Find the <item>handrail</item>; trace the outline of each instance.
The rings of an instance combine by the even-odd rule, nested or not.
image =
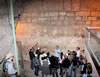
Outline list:
[[[91,56],[92,59],[94,63],[96,69],[98,73],[99,76],[100,74],[100,69],[99,71],[100,67],[100,63],[97,58],[92,49],[91,48],[90,46],[89,48],[89,43],[87,39],[86,41],[85,45],[86,43],[86,48]],[[99,77],[98,75],[97,77]]]
[[[87,50],[91,52],[96,60],[99,66],[100,66],[100,62],[98,60],[96,56],[91,48],[92,47],[88,47],[90,46],[88,42],[87,41],[86,39],[86,44]]]
[[[89,31],[87,32],[91,32],[89,33],[94,37],[96,41],[100,44],[100,38],[96,36],[96,34],[90,30],[96,29],[100,29],[100,27],[87,27],[85,28]]]

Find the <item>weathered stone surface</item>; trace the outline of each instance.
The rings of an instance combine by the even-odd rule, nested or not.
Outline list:
[[[71,11],[71,0],[64,0],[64,10],[67,11]]]
[[[7,15],[5,16],[0,17],[0,24],[1,22],[0,27],[0,53],[1,51],[0,56],[0,62],[4,57],[5,56],[10,52],[14,54],[15,56],[14,45],[13,36],[11,26],[9,24]],[[0,76],[1,76],[1,75],[0,74]]]
[[[88,17],[88,20],[97,20],[97,17]]]
[[[67,12],[67,16],[75,16],[75,13],[73,12]]]
[[[58,16],[58,12],[49,12],[50,16]]]
[[[78,11],[80,8],[80,0],[72,0],[72,11]]]
[[[34,43],[38,43],[38,45],[42,47],[42,50],[49,51],[52,53],[56,45],[58,45],[60,46],[62,51],[66,52],[66,49],[70,49],[73,50],[78,46],[82,46],[80,47],[84,48],[84,41],[86,32],[85,27],[88,26],[100,26],[100,12],[99,14],[100,9],[100,7],[99,9],[100,4],[99,0],[28,0],[24,2],[21,3],[23,4],[21,8],[20,6],[15,12],[17,13],[19,8],[23,9],[22,10],[20,13],[20,24],[18,23],[16,32],[17,38],[18,41],[19,39],[22,43],[22,49],[24,53],[24,59],[29,60],[28,52],[31,47],[32,47]],[[7,31],[10,36],[9,32],[12,31],[8,27],[6,22],[8,22],[7,18],[9,16],[5,13],[7,12],[7,10],[2,8],[6,8],[1,2],[0,12],[0,20],[1,26],[5,26],[4,25],[7,27],[6,29],[1,27],[0,26],[1,32],[3,29],[6,33],[2,34],[0,35],[2,35],[0,39],[3,40],[2,38],[12,40],[10,37],[8,38],[8,35],[6,35]],[[6,43],[3,41],[2,40],[0,44],[3,43],[4,47],[1,47],[1,52],[2,50],[6,51],[7,50],[3,48],[8,46],[10,45],[5,46]],[[2,16],[6,14],[6,16],[6,17],[2,17]],[[10,44],[7,40],[6,42]],[[18,0],[21,1],[25,1],[23,0]],[[18,16],[17,14],[16,16]],[[94,6],[91,6],[92,5]],[[11,36],[12,38],[12,35]]]
[[[67,17],[68,22],[69,21],[73,21],[74,19],[74,17]]]
[[[76,19],[74,20],[81,20],[82,18],[78,16],[74,18]]]
[[[66,12],[59,12],[59,15],[64,16],[66,15]]]
[[[95,10],[93,11],[97,10],[100,10],[100,0],[81,0],[81,10],[88,10],[86,11],[91,10]]]
[[[57,20],[59,18],[55,17],[49,17],[46,19],[51,20]]]
[[[94,24],[96,24],[100,25],[100,20],[96,21],[92,21],[92,24],[96,25]]]
[[[93,17],[89,16],[90,17],[86,16],[84,16],[83,15],[82,20],[95,20],[93,21],[97,20],[97,17]]]
[[[47,20],[47,18],[38,18],[39,21]]]
[[[86,25],[90,25],[91,23],[91,21],[86,21]]]
[[[33,23],[38,21],[37,18],[33,18],[32,20],[32,24]]]
[[[98,11],[96,12],[91,12],[91,16],[100,16],[100,12]]]
[[[47,6],[49,11],[59,11],[63,10],[63,0],[47,0]]]
[[[76,16],[90,16],[90,11],[78,11],[80,12],[76,12]]]
[[[45,12],[47,13],[44,13],[44,16],[50,16],[49,12]]]
[[[31,17],[27,17],[26,20],[27,23],[31,23],[32,22],[32,18]]]

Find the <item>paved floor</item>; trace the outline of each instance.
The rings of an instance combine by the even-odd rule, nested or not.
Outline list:
[[[30,67],[30,62],[26,61],[24,64],[25,64],[25,70],[24,68],[25,72],[25,76],[28,77],[42,77],[41,71],[39,72],[39,76],[35,76],[34,74],[34,70],[31,70]],[[80,77],[80,72],[78,71],[80,71],[78,67],[77,73],[77,77]],[[60,73],[59,75],[59,69],[58,72],[59,77],[61,77]],[[53,77],[50,75],[48,76],[44,76],[47,77]],[[69,70],[69,75],[70,73],[70,68]],[[63,76],[65,77],[65,75]]]

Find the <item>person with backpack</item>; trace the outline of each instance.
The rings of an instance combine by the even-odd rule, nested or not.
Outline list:
[[[50,62],[47,56],[45,57],[44,58],[43,56],[42,61],[43,59],[41,67],[42,73],[42,77],[46,76],[47,77],[49,74],[50,76],[50,69],[49,68]]]
[[[6,59],[3,64],[3,71],[5,75],[5,77],[16,77],[17,71],[17,69],[15,67],[14,62],[13,64],[14,56],[12,53],[8,53],[6,57]]]
[[[35,71],[35,75],[38,76],[39,76],[38,73],[39,73],[39,69],[41,64],[40,63],[39,56],[36,56],[34,60]]]
[[[57,76],[55,77],[58,77],[58,72],[59,64],[55,56],[51,56],[50,61],[50,73],[53,77]]]
[[[78,59],[77,54],[74,50],[73,53],[73,58],[71,62],[72,66],[71,68],[70,77],[72,77],[72,72],[74,72],[74,77],[76,77],[76,74],[79,63],[79,57]]]
[[[68,73],[70,65],[70,59],[69,61],[68,56],[65,56],[65,58],[62,63],[62,70],[61,77],[63,77],[65,71],[66,77],[68,77]]]

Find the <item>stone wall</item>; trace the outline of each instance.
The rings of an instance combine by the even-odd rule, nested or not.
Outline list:
[[[17,25],[16,32],[17,40],[20,41],[21,41],[24,54],[26,60],[29,59],[28,56],[28,52],[31,47],[36,43],[38,43],[38,46],[42,47],[42,50],[53,52],[54,49],[56,45],[59,45],[62,51],[67,51],[68,49],[73,50],[75,50],[76,47],[79,46],[83,49],[84,48],[84,44],[86,37],[87,32],[85,29],[85,27],[90,26],[100,26],[100,0],[13,0],[14,6],[14,14],[16,19],[15,18],[15,22],[19,14],[20,14],[19,20]],[[4,52],[0,58],[2,58],[8,51],[13,51],[13,47],[11,45],[13,40],[12,35],[11,27],[9,25],[8,16],[9,8],[9,4],[8,6],[6,1],[5,3],[6,0],[0,0],[0,34],[0,51],[4,51]],[[10,48],[11,46],[11,50],[9,50]],[[16,21],[15,24],[16,26]]]
[[[23,51],[25,55],[26,59],[28,56],[28,52],[31,47],[36,43],[38,43],[38,46],[42,47],[42,50],[53,52],[53,49],[57,46],[55,45],[59,45],[62,51],[66,52],[68,49],[73,50],[75,50],[76,47],[79,46],[83,49],[84,48],[85,38],[86,40],[86,35],[87,31],[86,31],[85,27],[90,26],[100,26],[100,0],[27,0],[23,2],[22,3],[21,5],[23,6],[21,11],[20,12],[21,14],[19,22],[17,26],[16,32],[17,36],[17,40],[20,40],[22,43]]]
[[[6,53],[7,55],[9,51],[10,52],[14,53],[14,48],[13,45],[14,47],[13,43],[12,30],[10,24],[9,16],[7,15],[9,15],[8,10],[9,10],[5,2],[3,1],[5,0],[0,0],[0,63],[1,61],[4,57],[5,55],[6,57]],[[2,77],[4,76],[1,76],[2,74],[2,64],[0,64],[0,72],[0,77]]]

